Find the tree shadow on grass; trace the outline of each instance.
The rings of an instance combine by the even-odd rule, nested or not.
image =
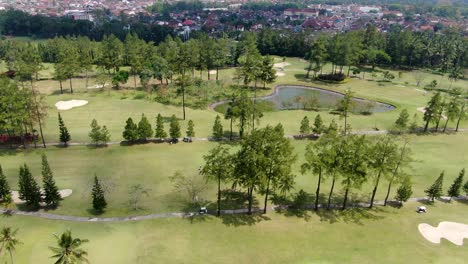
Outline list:
[[[251,226],[256,224],[262,221],[266,221],[271,220],[268,216],[261,214],[258,213],[254,213],[250,215],[246,214],[229,214],[221,215],[222,223],[226,225],[227,226],[235,226],[233,227],[242,226],[247,226],[245,225]]]
[[[355,207],[353,208],[349,208],[345,210],[334,209],[330,210],[321,209],[314,211],[319,217],[321,222],[328,222],[332,224],[342,221],[346,223],[351,223],[360,225],[364,225],[364,221],[372,220],[374,221],[378,220],[383,219],[382,213],[384,213],[384,210],[380,208],[371,209],[365,208],[359,208]]]

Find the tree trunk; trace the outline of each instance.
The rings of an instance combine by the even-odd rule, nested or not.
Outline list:
[[[207,69],[207,72],[208,80],[211,80],[210,73],[210,69]]]
[[[309,65],[307,69],[306,79],[310,78],[309,77],[312,66],[312,65],[310,62]]]
[[[265,196],[264,207],[263,213],[266,214],[267,210],[267,206],[269,191],[269,187],[271,179],[271,175],[269,178],[268,176],[267,187]]]
[[[72,95],[73,93],[73,89],[72,82],[72,78],[69,78],[70,87],[71,93]]]
[[[430,120],[427,120],[424,128],[424,132],[427,132],[429,123]]]
[[[230,141],[232,141],[233,135],[233,118],[231,118],[230,121]]]
[[[134,79],[134,88],[135,90],[137,86],[136,81],[136,74],[133,75]]]
[[[465,108],[465,104],[464,104],[461,109],[459,113],[459,116],[457,121],[456,130],[454,131],[458,132],[459,124],[463,116],[464,108]]]
[[[446,131],[446,130],[449,120],[448,116],[447,118],[444,126],[443,133],[447,132]]]
[[[59,80],[61,94],[63,94],[63,89],[62,80]]]
[[[332,185],[330,190],[328,199],[327,210],[330,210],[331,202],[331,200],[335,184],[336,178],[336,177],[337,176],[333,175]]]
[[[348,66],[347,77],[349,77],[350,73],[350,66]]]
[[[390,194],[392,184],[395,176],[393,176],[391,180],[389,182],[386,196],[384,202],[384,206],[388,205],[387,204],[388,199]]]
[[[320,189],[321,182],[322,176],[322,170],[323,169],[319,168],[319,174],[318,183],[316,191],[315,208],[315,210],[318,210],[319,199]]]
[[[374,201],[377,190],[381,176],[381,169],[378,174],[377,180],[373,190],[372,193],[371,201],[370,204],[369,208],[373,208]]]
[[[14,262],[13,255],[11,250],[9,250],[10,257],[11,261],[12,264],[14,264]]]
[[[221,199],[221,189],[220,191],[221,178],[219,174],[218,176],[218,190],[217,207],[217,216],[220,217],[221,211],[220,207]]]
[[[183,105],[183,119],[184,121],[186,117],[185,108],[185,88],[182,88],[183,96],[183,103],[182,101]]]
[[[249,187],[248,190],[248,213],[249,215],[252,214],[253,193],[253,187]]]
[[[405,144],[402,150],[399,161],[398,160],[397,166],[396,166],[391,179],[388,186],[387,193],[385,198],[384,205],[385,207],[387,204],[387,202],[389,197],[392,184],[397,173],[400,165],[403,159],[406,147],[408,143],[409,142],[405,142]]]
[[[216,70],[216,81],[220,80],[219,79],[219,67],[217,67]]]
[[[31,87],[35,103],[36,112],[38,121],[39,129],[40,129],[40,133],[42,141],[44,148],[46,148],[46,146],[43,134],[41,120],[39,111],[37,101],[36,95],[34,89],[33,82],[31,79]]]
[[[86,70],[85,73],[85,87],[86,85],[85,89],[89,88],[88,87],[89,76],[88,75],[88,70]]]
[[[346,137],[347,133],[347,110],[346,110],[344,118],[344,134]]]
[[[345,195],[343,203],[342,210],[345,210],[347,205],[348,195],[349,191],[349,187],[347,187],[345,193]]]

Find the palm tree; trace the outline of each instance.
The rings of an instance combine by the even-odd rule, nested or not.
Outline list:
[[[86,251],[79,248],[82,244],[89,241],[86,239],[73,238],[70,230],[66,230],[61,236],[54,235],[57,239],[58,247],[48,247],[56,254],[51,257],[53,258],[57,258],[56,264],[73,264],[80,263],[84,262],[89,263],[86,257],[87,253]]]
[[[13,252],[15,249],[16,245],[22,243],[15,237],[16,235],[18,230],[12,230],[11,227],[3,227],[0,233],[0,254],[4,248],[7,252],[8,250],[11,259],[11,263],[13,264],[14,263],[13,256]]]

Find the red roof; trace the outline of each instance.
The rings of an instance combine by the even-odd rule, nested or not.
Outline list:
[[[191,26],[195,24],[195,22],[191,20],[185,20],[182,24],[185,26]]]

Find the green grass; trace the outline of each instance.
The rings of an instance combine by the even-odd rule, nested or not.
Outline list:
[[[2,217],[2,224],[19,229],[18,238],[24,243],[17,246],[16,263],[30,263],[39,264],[51,262],[49,246],[55,246],[55,239],[52,234],[59,234],[70,228],[74,236],[91,240],[82,247],[88,251],[91,263],[197,263],[383,263],[465,263],[468,256],[466,241],[464,246],[456,246],[445,240],[440,244],[433,244],[425,240],[420,234],[417,227],[421,222],[435,225],[442,221],[451,221],[465,223],[468,216],[467,206],[453,201],[452,205],[439,203],[435,206],[429,206],[428,214],[417,214],[414,210],[418,203],[409,203],[400,209],[390,208],[380,208],[376,210],[349,210],[345,213],[337,212],[333,214],[305,212],[305,217],[290,216],[273,213],[260,217],[237,216],[218,219],[211,217],[191,219],[162,219],[128,223],[78,223],[48,220],[26,217]]]
[[[130,215],[186,210],[187,203],[183,202],[185,195],[175,192],[169,179],[178,169],[187,175],[197,174],[199,166],[203,165],[203,156],[217,144],[206,142],[195,142],[190,144],[182,143],[175,145],[150,143],[145,145],[125,146],[114,145],[104,148],[92,148],[83,146],[64,148],[50,147],[45,150],[11,151],[1,151],[0,162],[12,187],[17,189],[18,167],[25,162],[29,165],[35,178],[40,180],[40,154],[46,152],[60,190],[67,188],[73,189],[73,195],[65,199],[62,204],[54,213],[89,216],[93,214],[89,210],[91,206],[90,191],[92,177],[96,174],[114,187],[108,196],[109,207],[103,216]],[[425,197],[424,190],[434,181],[441,171],[445,170],[444,192],[448,188],[464,164],[468,164],[466,153],[468,146],[468,134],[459,134],[455,135],[421,136],[411,136],[410,143],[414,160],[407,172],[412,176],[414,197]],[[303,141],[292,141],[299,160],[293,165],[293,170],[297,177],[292,195],[302,189],[311,194],[315,192],[317,178],[312,174],[301,175],[300,166],[304,161],[305,147],[309,141]],[[130,185],[141,183],[151,189],[149,197],[142,199],[142,210],[134,211],[128,203],[129,197],[128,193]],[[352,190],[353,198],[368,201],[372,188],[372,178],[360,190]],[[207,200],[206,204],[214,203],[216,199],[215,185],[209,182],[199,198]],[[376,199],[383,200],[386,193],[387,181],[382,181]],[[343,191],[340,184],[337,184],[335,202],[340,204]],[[325,196],[328,192],[330,181],[325,179],[322,188],[322,195]],[[263,197],[257,193],[257,199],[263,202]],[[397,186],[393,186],[392,199]],[[322,196],[322,203],[327,200]]]

